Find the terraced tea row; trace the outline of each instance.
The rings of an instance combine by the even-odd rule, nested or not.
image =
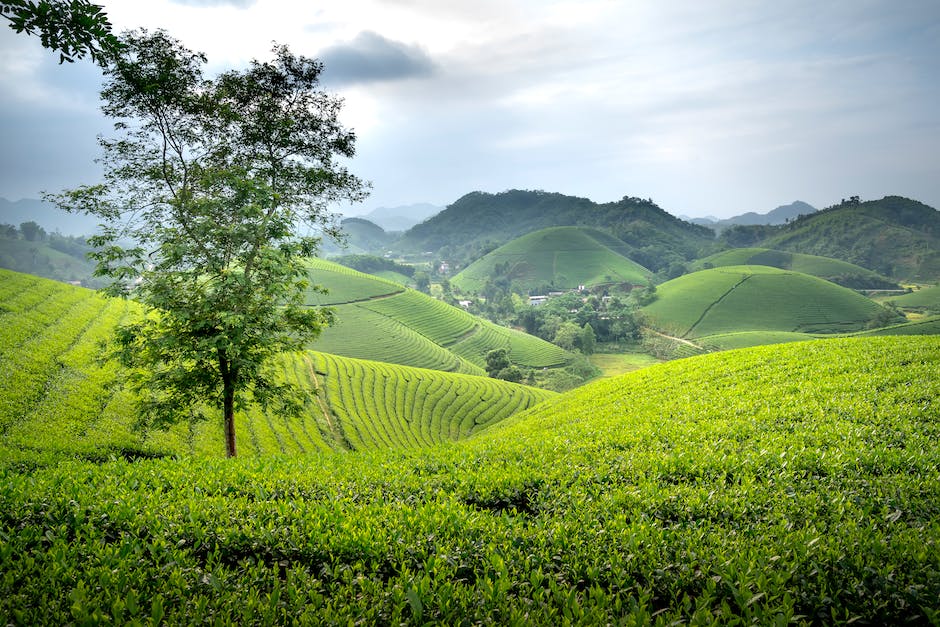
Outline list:
[[[478,430],[553,396],[551,392],[509,384],[489,378],[405,368],[400,366],[338,357],[322,353],[309,353],[319,385],[325,390],[328,408],[342,429],[344,439],[353,449],[393,448],[429,446],[443,442],[465,438]]]
[[[330,293],[322,303],[336,303],[337,324],[326,330],[311,348],[349,357],[448,371],[483,375],[487,352],[498,348],[509,348],[511,361],[517,365],[529,368],[557,367],[568,363],[573,356],[567,351],[533,336],[499,326],[414,290],[402,290],[400,286],[327,261],[314,260],[313,280],[323,280],[330,286]],[[349,277],[356,280],[348,291],[344,283]],[[386,293],[392,287],[396,293]]]

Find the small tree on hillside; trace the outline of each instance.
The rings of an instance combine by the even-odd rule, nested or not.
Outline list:
[[[252,401],[288,412],[301,411],[309,393],[278,381],[271,369],[272,359],[281,352],[302,349],[330,319],[328,312],[304,306],[303,296],[308,287],[304,258],[315,251],[319,239],[297,232],[303,223],[335,236],[339,232],[327,204],[339,200],[359,201],[365,196],[365,184],[334,161],[335,156],[352,157],[355,135],[337,122],[341,101],[317,88],[321,63],[294,55],[285,47],[276,47],[273,62],[252,62],[249,68],[208,79],[203,74],[204,56],[188,50],[161,31],[127,33],[122,39],[125,51],[106,68],[106,83],[102,92],[104,113],[116,119],[117,138],[102,140],[106,184],[82,187],[52,198],[64,209],[85,211],[103,219],[105,230],[90,242],[97,247],[98,274],[112,277],[111,294],[130,295],[147,306],[150,314],[118,329],[114,353],[128,369],[129,384],[139,394],[141,421],[160,427],[200,413],[208,405],[222,409],[227,455],[236,455],[234,411]]]

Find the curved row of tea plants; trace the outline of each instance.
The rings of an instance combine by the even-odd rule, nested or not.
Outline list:
[[[325,293],[311,290],[307,294],[307,304],[323,306],[355,302],[400,293],[405,289],[402,285],[376,276],[363,273],[334,262],[321,259],[309,259],[308,262],[310,283],[327,291]]]
[[[554,396],[553,392],[516,385],[486,377],[438,372],[383,363],[357,360],[323,353],[310,353],[317,383],[325,392],[326,404],[342,429],[344,441],[353,449],[402,448],[429,446],[447,441],[465,438],[478,430]]]
[[[333,306],[337,318],[333,325],[325,329],[311,347],[321,351],[349,357],[452,372],[486,375],[482,368],[434,342],[399,320],[376,313],[361,303]]]
[[[460,443],[419,450],[229,460],[211,459],[69,462],[27,473],[0,471],[0,615],[15,623],[223,623],[662,624],[928,624],[940,621],[940,448],[940,337],[827,340],[726,352],[663,364],[586,386],[497,424]]]
[[[0,421],[0,457],[4,465],[36,466],[69,454],[91,459],[106,459],[110,456],[141,457],[183,454],[223,456],[221,421],[185,423],[166,431],[135,429],[133,398],[113,385],[118,371],[113,363],[100,363],[101,345],[124,317],[140,314],[133,302],[103,298],[93,291],[7,271],[0,271]],[[283,377],[297,384],[317,387],[315,367],[326,373],[322,396],[305,415],[292,419],[255,409],[236,414],[236,434],[240,455],[299,454],[336,449],[423,445],[451,437],[464,437],[481,426],[504,418],[548,397],[551,393],[479,377],[461,376],[331,356],[312,353],[283,358]],[[385,437],[347,437],[347,433],[399,424],[404,420],[410,427]],[[425,404],[405,405],[373,401],[377,398],[396,399],[401,396],[421,400]],[[439,347],[446,359],[457,364],[459,358]],[[463,394],[468,402],[454,403],[456,394]],[[466,370],[483,371],[464,361]]]
[[[329,291],[328,295],[310,294],[311,302],[334,305],[338,322],[325,330],[312,348],[343,356],[439,370],[483,375],[487,352],[505,347],[510,350],[510,360],[517,365],[529,368],[559,367],[571,362],[572,354],[537,337],[501,327],[448,304],[411,289],[402,290],[400,285],[331,262],[317,259],[311,261],[313,282],[325,284]]]

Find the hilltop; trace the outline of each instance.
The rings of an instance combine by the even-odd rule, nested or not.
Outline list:
[[[862,202],[855,198],[812,214],[800,217],[785,225],[756,227],[734,227],[722,233],[722,239],[734,247],[753,246],[824,256],[844,260],[893,278],[931,282],[940,279],[940,212],[920,202],[897,196],[889,196],[882,199]]]
[[[451,279],[452,284],[465,292],[479,292],[487,280],[505,277],[519,290],[526,294],[531,290],[574,289],[581,285],[590,286],[606,284],[648,285],[650,272],[623,254],[628,247],[621,241],[599,230],[583,227],[550,227],[521,236],[490,252],[467,267]]]
[[[626,197],[616,202],[599,204],[587,199],[540,191],[512,190],[496,194],[473,192],[462,197],[441,212],[404,233],[396,246],[414,252],[437,251],[444,247],[454,250],[467,249],[468,245],[490,242],[501,244],[538,229],[557,226],[583,226],[604,230],[623,242],[635,262],[655,271],[673,262],[693,259],[714,240],[714,232],[707,228],[685,222],[666,212],[650,200]]]
[[[897,284],[886,277],[863,267],[833,258],[760,248],[739,248],[720,252],[697,261],[692,266],[698,269],[705,269],[715,267],[743,265],[762,265],[809,274],[854,289],[897,289]]]
[[[804,333],[836,333],[863,329],[882,309],[878,304],[852,290],[806,274],[764,266],[730,266],[695,272],[669,281],[657,287],[657,299],[642,309],[655,326],[681,338],[698,338],[718,334],[749,331]]]

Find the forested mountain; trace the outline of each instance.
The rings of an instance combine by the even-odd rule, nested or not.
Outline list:
[[[734,247],[755,246],[831,257],[844,260],[895,278],[935,282],[940,276],[940,212],[920,202],[897,196],[889,196],[882,199],[862,202],[856,197],[815,213],[802,216],[786,224],[778,226],[739,226],[726,230],[721,237],[726,243]]]
[[[436,251],[446,247],[453,252],[485,240],[497,245],[535,230],[555,226],[585,226],[603,229],[628,245],[631,258],[646,267],[654,270],[699,256],[714,240],[714,232],[708,228],[685,222],[666,212],[650,200],[628,197],[616,202],[599,204],[587,199],[540,191],[510,190],[496,194],[474,192],[463,196],[440,213],[406,232],[397,246],[413,252]]]

